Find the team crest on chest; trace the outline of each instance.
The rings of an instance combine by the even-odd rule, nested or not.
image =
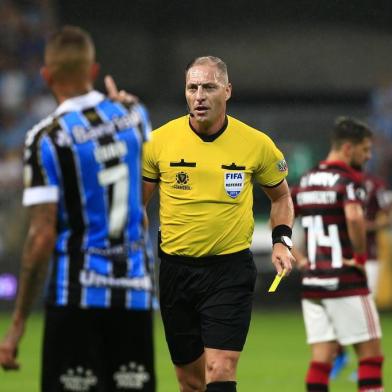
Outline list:
[[[191,188],[191,186],[189,184],[189,175],[185,172],[182,171],[177,173],[176,174],[175,178],[176,182],[173,186],[173,188],[178,189],[186,190],[190,190]]]
[[[243,189],[244,184],[245,174],[244,172],[239,172],[232,171],[228,172],[224,172],[224,184],[226,192],[231,198],[235,198],[240,194]]]

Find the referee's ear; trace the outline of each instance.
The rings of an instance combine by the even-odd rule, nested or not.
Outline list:
[[[226,101],[227,101],[231,98],[232,88],[232,84],[230,83],[229,82],[225,88],[226,96]]]

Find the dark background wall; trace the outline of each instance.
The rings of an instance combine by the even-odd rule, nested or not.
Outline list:
[[[220,56],[227,61],[234,88],[234,101],[240,100],[305,99],[343,98],[364,100],[369,89],[388,76],[392,59],[392,3],[387,1],[372,2],[367,0],[347,1],[253,1],[211,0],[189,1],[115,0],[111,3],[87,0],[68,0],[55,2],[59,22],[81,25],[91,32],[97,44],[98,55],[103,71],[113,73],[121,85],[134,91],[149,101],[169,102],[182,100],[183,67],[195,56],[209,54]]]

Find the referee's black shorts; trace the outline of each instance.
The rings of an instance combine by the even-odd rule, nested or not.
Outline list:
[[[121,309],[88,309],[53,307],[46,308],[45,323],[42,372],[41,382],[42,392],[77,391],[97,392],[132,391],[155,392],[155,376],[153,354],[152,312]]]
[[[251,252],[247,250],[227,255],[198,258],[193,258],[168,255],[162,252],[161,259],[159,280],[160,288],[160,303],[166,338],[173,363],[179,365],[191,363],[201,356],[205,347],[224,350],[242,351],[249,328],[255,281],[257,275]]]

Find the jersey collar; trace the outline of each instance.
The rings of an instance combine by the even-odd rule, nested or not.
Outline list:
[[[105,96],[96,90],[92,90],[86,94],[70,98],[62,102],[57,108],[54,113],[55,116],[59,116],[67,112],[76,111],[81,111],[88,108],[96,105],[103,100],[104,100]]]
[[[338,167],[352,174],[358,181],[362,181],[363,179],[363,173],[357,170],[356,170],[349,165],[342,161],[336,160],[332,161],[324,160],[319,163],[319,167],[326,166],[333,166]]]
[[[205,142],[212,142],[218,138],[226,129],[228,125],[228,118],[229,117],[225,116],[225,120],[223,125],[221,129],[215,133],[211,135],[202,135],[197,132],[193,127],[190,121],[189,120],[189,125],[192,131],[201,139]]]

